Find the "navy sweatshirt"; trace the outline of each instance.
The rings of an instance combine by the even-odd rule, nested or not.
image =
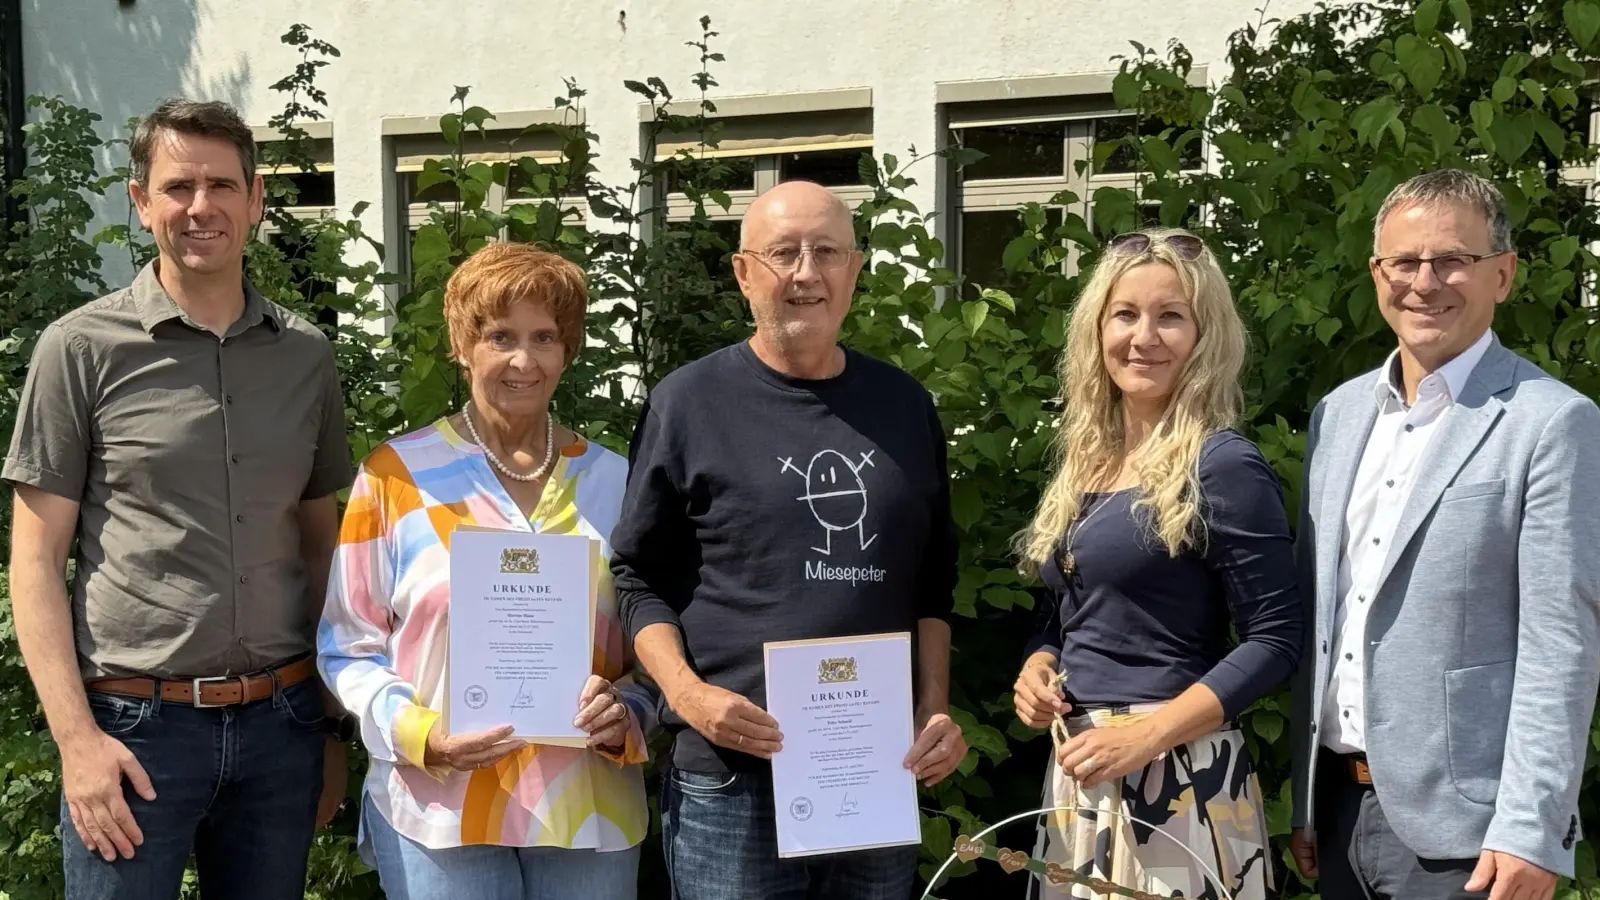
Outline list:
[[[1086,495],[1073,545],[1077,574],[1064,574],[1062,547],[1039,570],[1049,599],[1040,606],[1044,620],[1025,652],[1047,649],[1058,653],[1068,702],[1076,705],[1103,706],[1170,700],[1198,681],[1216,693],[1229,720],[1288,677],[1299,662],[1304,624],[1287,521],[1277,476],[1252,442],[1232,430],[1212,435],[1203,445],[1199,465],[1204,543],[1173,558],[1148,526],[1148,510],[1133,511],[1138,489]],[[1239,643],[1230,649],[1230,624],[1237,632]]]
[[[841,374],[817,381],[788,377],[764,365],[745,342],[709,355],[670,374],[649,395],[631,443],[629,479],[619,523],[611,535],[613,572],[623,626],[629,643],[646,626],[667,622],[680,629],[689,665],[702,679],[765,706],[763,642],[905,631],[915,634],[919,618],[949,618],[956,575],[956,543],[950,514],[945,438],[929,394],[906,372],[848,349]],[[765,761],[711,744],[668,709],[662,723],[675,734],[674,764],[688,772],[759,771]]]

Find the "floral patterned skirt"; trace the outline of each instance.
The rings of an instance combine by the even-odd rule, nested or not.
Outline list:
[[[1143,769],[1083,790],[1072,776],[1059,770],[1052,752],[1041,807],[1077,807],[1074,811],[1056,811],[1040,818],[1033,858],[1123,887],[1164,897],[1212,900],[1268,900],[1275,895],[1263,800],[1244,736],[1237,727],[1226,727],[1167,751]],[[1161,704],[1137,704],[1113,710],[1095,710],[1064,720],[1068,736],[1087,729],[1128,724],[1160,708]],[[1129,895],[1098,891],[1082,885],[1055,885],[1034,878],[1029,885],[1028,900],[1055,900],[1059,898],[1115,898]],[[1220,891],[1210,872],[1223,881]]]

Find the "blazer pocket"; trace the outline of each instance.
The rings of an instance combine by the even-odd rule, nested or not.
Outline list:
[[[1495,479],[1490,481],[1453,485],[1445,490],[1440,497],[1440,504],[1476,497],[1504,495],[1505,489],[1505,479]]]
[[[1473,802],[1489,804],[1496,800],[1504,754],[1515,668],[1514,660],[1446,671],[1444,675],[1445,692],[1447,753],[1451,776],[1457,790],[1465,798]]]

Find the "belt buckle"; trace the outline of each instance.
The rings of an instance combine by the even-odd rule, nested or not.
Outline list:
[[[1359,784],[1366,785],[1372,785],[1369,763],[1364,759],[1351,758],[1349,761],[1350,774],[1353,780]]]
[[[239,676],[214,676],[210,677],[195,678],[191,680],[193,696],[191,701],[193,708],[216,708],[228,704],[206,704],[201,702],[201,688],[204,683],[224,682],[238,679],[243,687],[243,679]],[[243,692],[240,698],[243,699]]]

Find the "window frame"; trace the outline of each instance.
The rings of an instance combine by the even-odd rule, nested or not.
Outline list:
[[[655,111],[648,103],[640,104],[641,152],[652,152],[658,161],[685,149],[700,158],[743,158],[755,160],[753,187],[726,191],[731,203],[726,210],[711,202],[705,212],[712,221],[740,221],[758,196],[780,183],[784,156],[799,153],[857,149],[870,154],[874,148],[872,90],[865,87],[825,91],[712,98],[717,110],[710,116],[721,123],[724,132],[717,148],[695,147],[692,135],[663,134],[654,148],[646,145],[643,129],[653,118]],[[687,221],[694,215],[694,205],[683,192],[668,192],[664,184],[653,185],[652,203],[667,223]],[[828,186],[853,211],[874,194],[868,185]],[[693,115],[699,113],[699,101],[676,101],[666,106],[672,114]]]
[[[941,132],[953,146],[963,146],[962,131],[1011,125],[1050,123],[1061,125],[1063,171],[1058,175],[971,179],[955,167],[949,165],[946,191],[951,205],[945,235],[951,270],[965,277],[967,269],[965,212],[1014,212],[1028,202],[1038,202],[1047,210],[1060,210],[1062,215],[1077,214],[1093,229],[1093,198],[1096,191],[1105,187],[1129,189],[1138,197],[1144,172],[1096,172],[1093,165],[1096,122],[1136,116],[1133,112],[1117,108],[1108,93],[1025,99],[1019,102],[995,103],[992,115],[985,112],[983,103],[952,103],[942,108]],[[1064,274],[1077,270],[1082,252],[1076,245],[1069,245],[1061,267]],[[1209,147],[1202,144],[1199,165],[1185,171],[1200,172],[1207,170]],[[1049,202],[1063,191],[1072,191],[1078,202],[1065,205]]]

